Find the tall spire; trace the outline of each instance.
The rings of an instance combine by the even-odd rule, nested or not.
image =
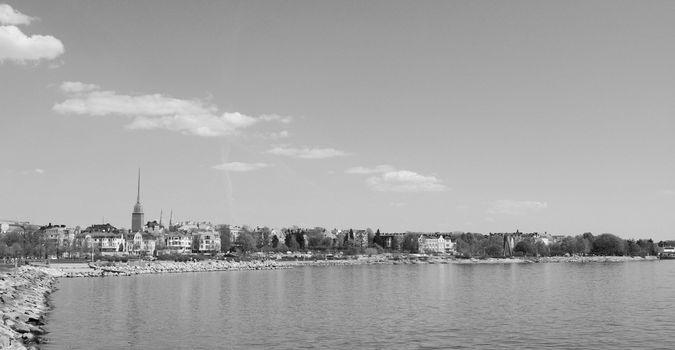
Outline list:
[[[144,216],[142,204],[140,202],[140,169],[139,167],[138,176],[137,201],[134,207],[132,214],[132,232],[140,232],[143,230],[144,222]]]
[[[137,199],[137,203],[140,203],[140,167],[138,170],[138,180]]]

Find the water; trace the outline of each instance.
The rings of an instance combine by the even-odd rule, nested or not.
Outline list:
[[[373,265],[337,267],[307,267],[288,270],[192,273],[85,279],[61,279],[52,298],[54,309],[48,317],[48,349],[345,349],[359,348],[382,349],[563,349],[670,348],[675,337],[675,290],[675,260],[622,263],[466,265]]]

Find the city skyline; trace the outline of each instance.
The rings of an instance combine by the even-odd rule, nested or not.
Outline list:
[[[143,168],[143,205],[148,221],[172,209],[176,217],[220,223],[338,228],[367,227],[389,231],[547,232],[552,234],[613,233],[625,238],[672,239],[675,232],[675,141],[670,134],[675,128],[675,77],[672,35],[675,31],[675,10],[671,2],[594,2],[374,1],[203,2],[153,1],[119,3],[75,1],[0,1],[0,77],[5,84],[0,84],[0,145],[5,163],[0,170],[0,218],[87,226],[103,217],[117,227],[127,227],[137,190],[135,172]]]

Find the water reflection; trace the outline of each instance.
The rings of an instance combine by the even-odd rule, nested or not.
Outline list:
[[[666,347],[665,339],[675,337],[673,313],[665,312],[675,301],[669,281],[675,278],[675,265],[668,262],[645,262],[616,264],[394,265],[301,268],[275,271],[250,271],[160,275],[94,279],[64,279],[59,282],[60,289],[53,295],[54,310],[49,317],[50,342],[46,349],[167,349],[257,348],[274,349],[319,348],[514,348],[565,348]]]

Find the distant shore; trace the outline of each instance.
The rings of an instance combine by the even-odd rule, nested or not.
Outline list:
[[[436,256],[424,257],[409,257],[393,259],[384,255],[375,255],[371,256],[360,256],[347,259],[325,260],[319,259],[274,260],[229,261],[223,260],[211,260],[182,262],[166,261],[142,261],[131,263],[108,263],[104,262],[63,264],[36,264],[35,268],[55,277],[90,277],[125,276],[145,274],[222,271],[269,270],[284,269],[306,266],[334,266],[387,264],[391,265],[414,264],[516,264],[539,263],[590,263],[623,262],[657,260],[656,256],[637,257],[615,256],[580,256],[558,257],[525,257],[503,258],[461,258]]]

